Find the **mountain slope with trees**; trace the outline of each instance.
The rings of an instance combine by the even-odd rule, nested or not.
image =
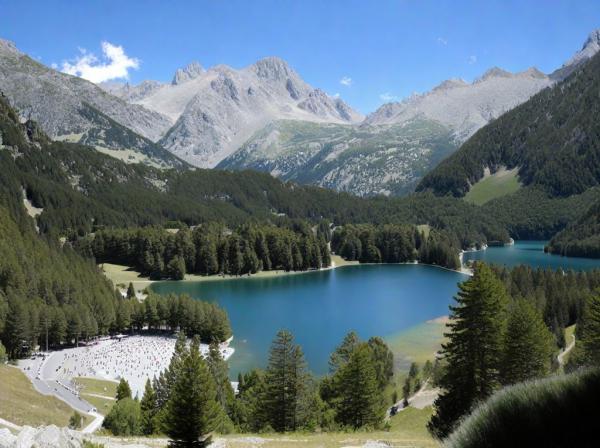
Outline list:
[[[519,168],[519,180],[525,185],[537,185],[553,197],[567,196],[580,193],[600,183],[600,124],[596,118],[600,113],[600,103],[598,99],[600,88],[600,55],[596,55],[572,73],[563,81],[550,88],[545,89],[523,104],[508,112],[480,130],[457,151],[426,176],[417,187],[418,191],[431,190],[440,195],[464,196],[472,185],[482,178],[487,167],[492,173],[503,167],[508,169]]]
[[[549,252],[566,256],[600,258],[600,201],[598,201],[580,218],[552,238],[545,249]]]

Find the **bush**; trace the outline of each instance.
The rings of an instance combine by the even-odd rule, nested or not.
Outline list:
[[[141,411],[139,402],[130,398],[125,398],[116,402],[107,416],[104,421],[103,426],[113,433],[113,435],[122,435],[126,436],[142,434],[141,427]]]
[[[81,428],[83,423],[83,419],[82,415],[77,412],[73,412],[75,413],[70,417],[69,422],[69,428],[74,429],[79,429]]]
[[[449,437],[443,446],[450,448],[501,447],[532,446],[560,448],[597,446],[597,426],[600,416],[598,401],[600,394],[600,370],[588,370],[568,375],[521,383],[498,392],[471,413]]]

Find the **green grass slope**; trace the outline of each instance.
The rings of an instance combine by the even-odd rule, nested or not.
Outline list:
[[[500,169],[496,173],[486,176],[473,185],[465,196],[465,200],[476,205],[481,205],[493,199],[507,195],[516,192],[521,186],[517,174],[517,169],[508,170],[504,169]]]

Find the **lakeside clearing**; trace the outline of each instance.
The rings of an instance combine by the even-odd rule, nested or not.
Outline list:
[[[0,395],[0,418],[19,426],[27,425],[32,426],[48,425],[53,424],[59,426],[68,426],[69,419],[76,411],[60,399],[50,395],[44,395],[36,391],[27,376],[18,368],[6,365],[0,365],[0,376],[1,380]],[[92,419],[81,412],[84,419],[83,426],[85,427]]]
[[[142,291],[156,281],[143,276],[139,272],[128,266],[108,263],[98,265],[107,278],[112,281],[115,286],[120,286],[126,288],[129,283],[132,283],[137,292]],[[255,274],[239,276],[217,274],[205,276],[193,274],[186,274],[184,280],[177,280],[180,282],[203,282],[212,281],[231,280],[247,278],[268,278],[291,275],[297,275],[315,272],[314,270],[300,271],[270,270],[272,271],[261,271]],[[350,265],[358,265],[359,261],[348,261],[337,255],[331,254],[332,266],[320,270],[328,270]]]

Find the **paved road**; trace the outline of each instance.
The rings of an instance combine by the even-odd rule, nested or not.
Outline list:
[[[41,357],[21,361],[19,365],[24,372],[30,379],[35,389],[40,393],[46,395],[52,395],[60,399],[76,410],[83,413],[90,413],[94,406],[82,399],[74,387],[69,381],[59,378],[57,371],[57,366],[61,364],[61,352],[53,352],[43,358]]]

